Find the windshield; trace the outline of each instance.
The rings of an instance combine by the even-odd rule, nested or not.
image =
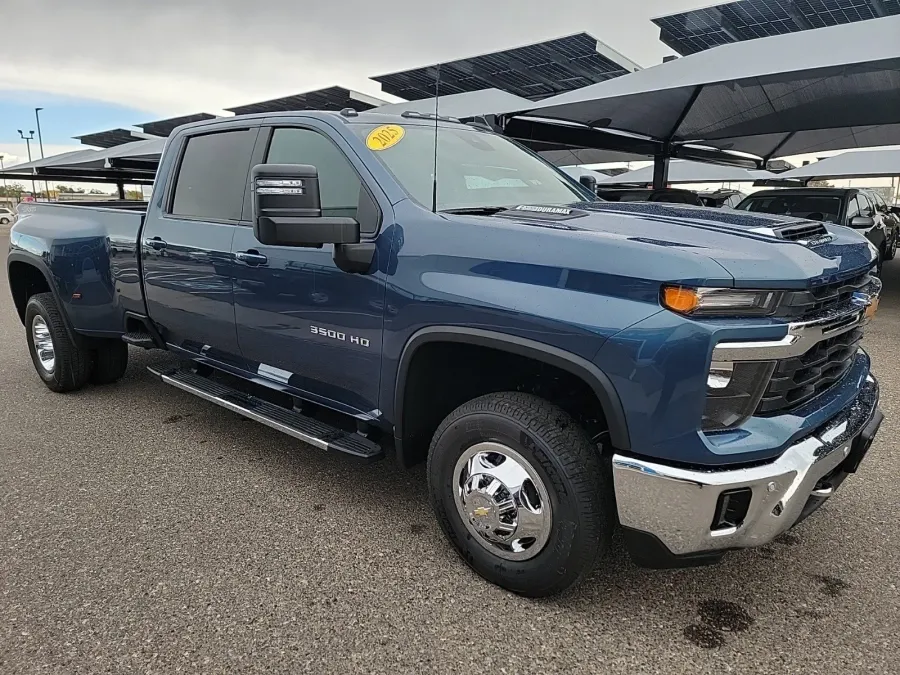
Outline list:
[[[838,223],[841,206],[841,199],[836,196],[810,195],[774,195],[770,194],[762,196],[749,196],[736,207],[740,210],[790,216],[811,220]]]
[[[521,204],[544,205],[563,205],[583,201],[589,198],[549,165],[507,139],[469,127],[449,128],[441,125],[438,129],[437,167],[437,207],[439,211],[517,206]],[[428,208],[432,206],[435,151],[435,128],[421,125],[353,125],[355,131],[415,200]],[[372,140],[379,135],[383,140],[385,127],[393,137],[386,141]]]

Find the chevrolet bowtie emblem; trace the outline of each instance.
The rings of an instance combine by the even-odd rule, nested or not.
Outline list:
[[[473,512],[474,517],[484,517],[488,515],[490,511],[490,509],[486,507],[477,507]]]

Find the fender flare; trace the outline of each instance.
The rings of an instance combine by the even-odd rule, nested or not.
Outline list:
[[[578,377],[591,387],[600,402],[609,427],[610,440],[617,450],[627,451],[631,449],[626,417],[621,401],[609,377],[594,364],[581,357],[549,345],[517,336],[482,329],[459,326],[434,326],[421,329],[411,336],[404,346],[400,358],[394,396],[395,437],[399,446],[403,436],[403,403],[409,367],[417,350],[425,344],[433,342],[456,342],[488,347],[526,357],[560,368]]]
[[[84,342],[83,337],[74,330],[67,312],[64,311],[65,305],[61,300],[59,290],[54,282],[49,269],[44,260],[32,254],[19,250],[12,250],[7,257],[7,272],[10,289],[12,289],[12,277],[10,268],[13,262],[23,263],[35,268],[43,275],[60,311],[66,332],[73,343],[80,345]]]

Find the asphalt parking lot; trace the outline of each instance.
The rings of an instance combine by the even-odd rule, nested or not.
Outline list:
[[[367,467],[321,452],[155,381],[144,368],[168,361],[168,354],[133,351],[128,376],[116,385],[60,396],[47,391],[34,372],[5,279],[7,234],[0,232],[3,261],[0,303],[0,673],[352,672],[589,673],[896,673],[900,616],[898,451],[894,442],[900,423],[900,366],[895,355],[900,326],[900,260],[885,265],[885,299],[866,340],[881,382],[885,424],[864,466],[819,513],[771,546],[732,555],[717,567],[671,572],[644,571],[632,566],[619,545],[585,584],[567,597],[537,601],[520,598],[483,582],[456,557],[431,516],[422,468],[405,474],[386,462]]]

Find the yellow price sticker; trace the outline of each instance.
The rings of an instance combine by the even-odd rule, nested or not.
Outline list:
[[[402,126],[396,125],[382,125],[372,130],[368,135],[366,139],[366,144],[369,149],[375,151],[381,151],[392,147],[401,141],[405,134],[405,130]]]

